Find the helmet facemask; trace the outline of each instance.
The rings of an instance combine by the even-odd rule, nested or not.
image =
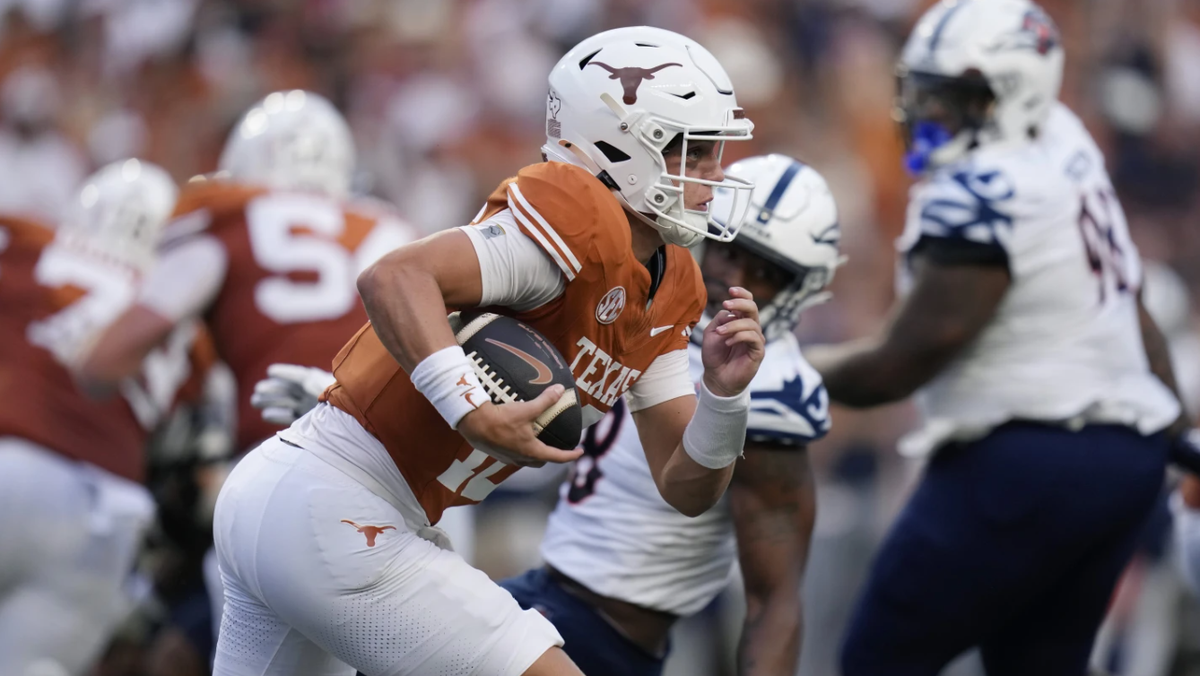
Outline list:
[[[736,241],[735,246],[740,246],[757,256],[790,273],[793,279],[769,299],[760,303],[759,318],[765,337],[769,342],[794,329],[802,312],[812,307],[826,302],[832,298],[832,293],[826,289],[832,281],[837,266],[844,262],[844,257],[839,258],[833,266],[808,266],[800,265],[758,245],[750,239]]]
[[[716,165],[721,167],[726,138],[719,132],[682,130],[665,145],[654,148],[661,159],[661,173],[658,180],[646,190],[644,197],[645,205],[654,220],[644,219],[661,233],[665,241],[690,248],[706,238],[722,242],[733,241],[749,208],[749,198],[755,184],[737,177],[726,175],[721,182],[687,175],[689,154],[699,143],[712,143]],[[716,218],[711,208],[711,202],[702,208],[692,209],[687,208],[685,193],[688,184],[728,190],[733,202],[732,217],[723,220]],[[674,163],[674,150],[671,146],[678,142],[678,163]]]
[[[833,279],[836,268],[845,261],[845,257],[839,257],[833,265],[806,266],[788,259],[748,238],[742,238],[730,244],[760,259],[790,277],[769,299],[755,299],[759,306],[759,321],[768,343],[795,329],[800,316],[805,310],[828,301],[832,298],[832,293],[826,289]],[[713,315],[706,307],[702,317],[693,335],[697,341]],[[700,264],[704,273],[704,256],[709,250],[705,243],[693,250],[693,254]]]
[[[897,71],[897,95],[892,117],[899,123],[906,147],[905,166],[913,175],[920,175],[928,170],[954,162],[979,146],[983,137],[993,126],[992,114],[996,99],[992,89],[979,71],[968,71],[958,78],[911,70],[902,65]]]

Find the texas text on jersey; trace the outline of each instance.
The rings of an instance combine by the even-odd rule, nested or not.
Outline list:
[[[540,307],[520,312],[498,307],[492,310],[517,317],[547,336],[571,365],[587,426],[598,421],[659,355],[683,349],[702,309],[705,294],[697,265],[685,249],[665,244],[656,257],[655,275],[632,254],[628,221],[620,203],[602,183],[579,167],[557,162],[548,162],[527,167],[497,188],[477,220],[482,223],[508,212],[522,234],[534,240],[558,266],[566,283],[561,295]],[[368,325],[361,330],[335,359],[334,372],[338,382],[327,393],[328,402],[352,415],[383,444],[433,524],[448,506],[476,503],[517,469],[470,447],[416,389]],[[493,221],[486,226],[493,236],[502,236],[504,226]]]
[[[367,319],[353,282],[359,271],[389,250],[413,239],[408,227],[392,215],[356,205],[348,206],[318,194],[270,190],[238,183],[203,178],[193,180],[182,190],[174,219],[164,235],[163,254],[169,262],[172,250],[187,247],[208,249],[213,263],[207,274],[205,298],[174,298],[152,304],[175,320],[200,312],[211,329],[218,354],[230,367],[239,383],[237,448],[244,449],[276,432],[248,404],[253,383],[265,376],[267,365],[280,361],[323,366]],[[190,307],[166,308],[167,304]]]

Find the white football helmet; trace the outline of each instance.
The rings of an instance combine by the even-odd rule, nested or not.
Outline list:
[[[355,165],[355,150],[352,135],[344,118],[329,101],[319,95],[301,90],[271,93],[246,112],[226,142],[218,167],[234,180],[258,184],[275,189],[314,191],[339,199],[348,195]]]
[[[546,119],[547,142],[543,149],[547,159],[581,165],[611,188],[628,211],[658,230],[666,242],[690,247],[706,237],[729,242],[736,233],[737,222],[722,225],[711,218],[711,211],[685,209],[682,197],[685,182],[729,188],[744,202],[753,186],[732,177],[719,182],[684,176],[688,141],[718,140],[718,153],[723,151],[724,141],[750,139],[753,125],[737,104],[731,82],[716,58],[695,41],[667,30],[648,27],[630,27],[607,31],[586,39],[563,56],[550,74]],[[677,136],[683,137],[680,166],[668,167],[661,151]]]
[[[728,174],[747,179],[755,184],[749,207],[733,246],[739,246],[793,273],[795,280],[771,298],[760,301],[760,321],[768,341],[792,329],[802,311],[829,299],[832,295],[824,289],[833,279],[836,268],[846,260],[839,252],[840,230],[837,206],[823,177],[813,168],[785,155],[771,154],[737,161],[726,170]],[[729,190],[717,190],[713,203],[714,216],[719,220],[731,217],[733,205]]]
[[[56,243],[94,254],[144,273],[155,259],[155,253],[163,230],[175,207],[178,191],[176,184],[164,170],[153,164],[135,159],[127,159],[108,164],[87,178],[66,211],[64,219],[56,233]]]
[[[1058,97],[1063,74],[1064,52],[1057,28],[1042,8],[1029,0],[942,0],[922,15],[905,46],[898,67],[899,93],[895,116],[907,131],[909,167],[915,174],[956,161],[979,146],[1028,142],[1036,135]],[[949,116],[957,130],[949,130],[933,119]]]

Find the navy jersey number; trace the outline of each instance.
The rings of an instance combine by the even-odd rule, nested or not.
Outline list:
[[[599,459],[609,451],[618,438],[625,420],[625,405],[623,399],[618,399],[604,419],[587,429],[581,444],[585,454],[577,459],[572,468],[568,483],[567,499],[570,504],[578,504],[594,493],[596,484],[603,475],[599,467]]]
[[[1103,305],[1113,296],[1129,292],[1136,282],[1131,277],[1129,255],[1120,242],[1119,234],[1127,227],[1115,194],[1111,189],[1102,189],[1083,196],[1078,221],[1089,267],[1097,280],[1099,288],[1099,302]]]

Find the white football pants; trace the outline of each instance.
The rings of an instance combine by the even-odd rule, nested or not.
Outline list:
[[[313,453],[273,437],[239,462],[222,489],[215,512],[214,537],[225,597],[214,676],[353,676],[355,668],[372,676],[450,676],[454,675],[519,676],[544,652],[563,641],[549,621],[534,611],[523,611],[510,594],[457,555],[415,535],[398,508]]]
[[[0,674],[7,676],[74,676],[85,673],[133,607],[131,571],[143,534],[153,518],[154,506],[147,489],[87,464],[75,462],[21,438],[0,437]]]

